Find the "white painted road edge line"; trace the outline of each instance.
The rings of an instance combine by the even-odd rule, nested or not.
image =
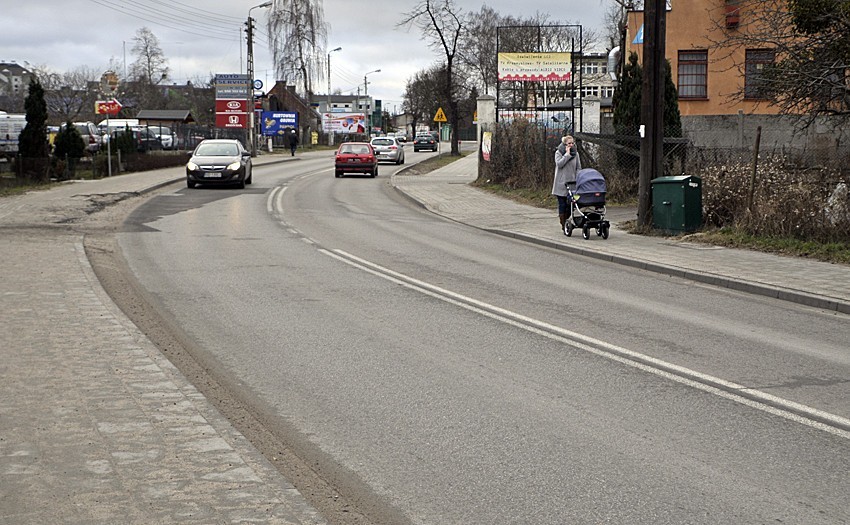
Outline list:
[[[589,337],[467,297],[382,267],[341,250],[319,249],[322,253],[374,275],[433,297],[528,331],[653,374],[715,395],[846,439],[850,438],[850,420],[839,416],[699,372]]]

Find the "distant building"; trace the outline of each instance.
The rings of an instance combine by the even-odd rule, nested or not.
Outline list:
[[[12,96],[24,94],[28,88],[31,79],[34,78],[34,73],[27,68],[21,66],[13,62],[0,62],[0,95],[8,95]]]
[[[24,99],[27,94],[28,87],[30,82],[35,76],[33,72],[28,68],[23,67],[13,62],[0,62],[0,110],[12,113],[22,113],[24,110]]]
[[[333,94],[330,97],[330,106],[328,106],[329,98],[327,94],[323,95],[314,95],[312,102],[314,106],[320,114],[328,112],[355,113],[360,113],[371,114],[373,110],[374,104],[372,97],[368,96]]]

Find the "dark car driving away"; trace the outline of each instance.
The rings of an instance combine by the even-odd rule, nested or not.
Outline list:
[[[236,185],[240,188],[252,183],[252,165],[251,154],[242,145],[240,141],[233,139],[207,139],[198,144],[186,166],[187,186],[192,189],[197,184],[208,185]]]
[[[367,174],[374,178],[378,175],[378,164],[376,155],[371,145],[365,142],[347,142],[341,144],[335,156],[335,177],[339,178],[346,173],[360,173]]]
[[[135,147],[137,152],[145,152],[163,149],[162,144],[158,136],[147,128],[132,128],[126,127],[116,129],[111,132],[111,136],[109,140],[119,140],[123,137],[129,136]]]
[[[436,152],[438,148],[438,144],[433,135],[429,134],[420,134],[415,137],[414,142],[414,151],[417,152],[423,150],[430,150]]]

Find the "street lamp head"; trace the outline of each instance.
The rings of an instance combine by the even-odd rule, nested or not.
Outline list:
[[[261,8],[270,7],[273,3],[272,1],[268,1],[254,7]]]
[[[341,51],[342,49],[342,47],[338,47],[334,49],[333,48],[330,52],[329,50],[329,54],[331,52]]]

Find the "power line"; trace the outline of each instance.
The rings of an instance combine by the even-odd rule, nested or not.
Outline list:
[[[132,17],[136,18],[171,29],[198,36],[217,40],[232,41],[232,38],[224,37],[209,33],[201,33],[192,31],[186,27],[177,26],[164,22],[163,19],[169,22],[173,19],[168,19],[158,15],[145,12],[139,12],[130,6],[110,4],[110,0],[90,0],[91,2]]]

